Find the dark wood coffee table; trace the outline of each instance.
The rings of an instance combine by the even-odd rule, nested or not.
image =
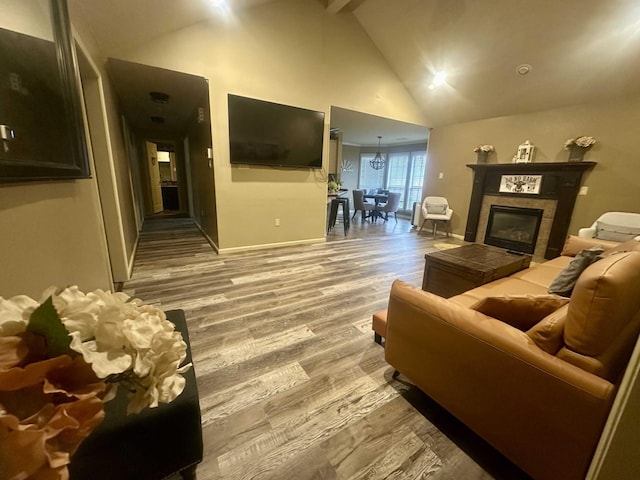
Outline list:
[[[510,275],[528,267],[531,261],[531,255],[510,253],[503,249],[480,244],[471,244],[456,248],[425,254],[425,266],[422,289],[440,296],[447,298],[454,296],[481,285]]]

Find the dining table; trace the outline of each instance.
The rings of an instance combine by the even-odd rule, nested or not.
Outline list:
[[[366,202],[367,199],[373,199],[375,202],[375,206],[377,207],[382,204],[386,203],[388,200],[388,194],[366,194],[363,196]],[[374,221],[378,218],[384,218],[384,214],[375,208],[370,212],[370,217],[372,217]]]

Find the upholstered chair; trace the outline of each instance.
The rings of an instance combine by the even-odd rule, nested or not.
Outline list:
[[[399,207],[401,193],[395,192],[389,192],[388,195],[388,199],[387,203],[382,206],[377,208],[378,212],[384,213],[384,221],[386,222],[388,219],[389,213],[393,213],[397,224],[397,211]]]
[[[433,225],[433,238],[436,238],[438,222],[444,225],[447,238],[451,232],[450,220],[454,211],[449,206],[447,199],[445,197],[427,196],[424,200],[421,207],[422,213],[424,219],[419,230],[421,232],[426,222],[431,221]]]
[[[375,207],[374,205],[367,202],[364,199],[365,190],[357,190],[357,189],[353,191],[354,209],[354,213],[352,218],[356,218],[355,217],[358,211],[361,211],[362,219],[363,221],[369,216],[365,213],[372,211]]]
[[[599,217],[590,227],[579,229],[578,236],[586,238],[596,238],[604,240],[623,242],[640,235],[640,213],[616,212],[606,212]]]

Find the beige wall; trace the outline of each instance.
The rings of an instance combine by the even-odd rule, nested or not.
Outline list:
[[[590,187],[587,196],[578,196],[569,230],[569,234],[576,234],[579,227],[588,226],[602,213],[608,211],[640,211],[637,192],[640,185],[637,139],[637,126],[640,122],[640,96],[611,102],[580,105],[527,114],[501,117],[435,128],[431,131],[428,152],[427,170],[423,195],[435,195],[447,197],[454,212],[452,223],[454,233],[464,236],[473,178],[472,170],[465,165],[476,163],[476,154],[472,151],[478,144],[492,144],[497,150],[489,156],[489,163],[509,163],[516,151],[519,144],[528,139],[536,146],[534,162],[560,162],[568,160],[568,152],[563,147],[565,140],[582,135],[594,136],[598,141],[585,157],[585,161],[593,161],[598,163],[583,179],[583,185]],[[444,175],[443,180],[437,177],[441,171]]]
[[[412,99],[353,17],[327,14],[319,1],[282,0],[245,11],[229,23],[209,21],[195,25],[118,55],[121,59],[204,76],[209,79],[220,250],[257,245],[283,243],[324,238],[326,207],[326,170],[290,170],[270,168],[231,166],[229,160],[227,106],[227,94],[231,93],[326,112],[324,164],[328,165],[328,131],[330,106],[333,105],[417,124],[423,123],[424,119]],[[280,219],[280,227],[275,227],[275,218]]]
[[[0,185],[0,263],[1,267],[0,282],[0,296],[7,298],[19,294],[26,294],[38,298],[42,290],[52,285],[62,286],[79,285],[84,291],[98,288],[111,289],[110,271],[95,179],[50,182],[18,185]]]
[[[0,296],[9,297],[18,294],[25,294],[39,298],[41,291],[51,285],[63,286],[77,284],[84,290],[99,288],[108,289],[112,287],[110,270],[96,180],[93,178],[85,180],[25,183],[12,185],[0,184],[0,269]],[[8,12],[0,11],[0,26],[36,35],[43,29],[43,16],[48,10],[46,2],[5,2],[0,7],[11,6]],[[95,167],[92,162],[90,171],[95,172]]]

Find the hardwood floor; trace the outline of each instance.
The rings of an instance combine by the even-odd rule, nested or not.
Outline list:
[[[148,302],[160,304],[165,309],[184,308],[188,323],[201,403],[205,454],[198,471],[198,479],[425,479],[525,479],[524,475],[400,376],[392,380],[393,369],[385,363],[383,348],[372,341],[371,314],[386,307],[391,282],[397,277],[417,285],[421,284],[425,253],[444,243],[464,243],[441,235],[434,241],[426,230],[419,237],[406,220],[364,225],[357,216],[346,237],[339,222],[327,237],[328,242],[217,255],[190,219],[168,218],[147,221],[142,232],[132,280],[124,285],[124,291]]]

